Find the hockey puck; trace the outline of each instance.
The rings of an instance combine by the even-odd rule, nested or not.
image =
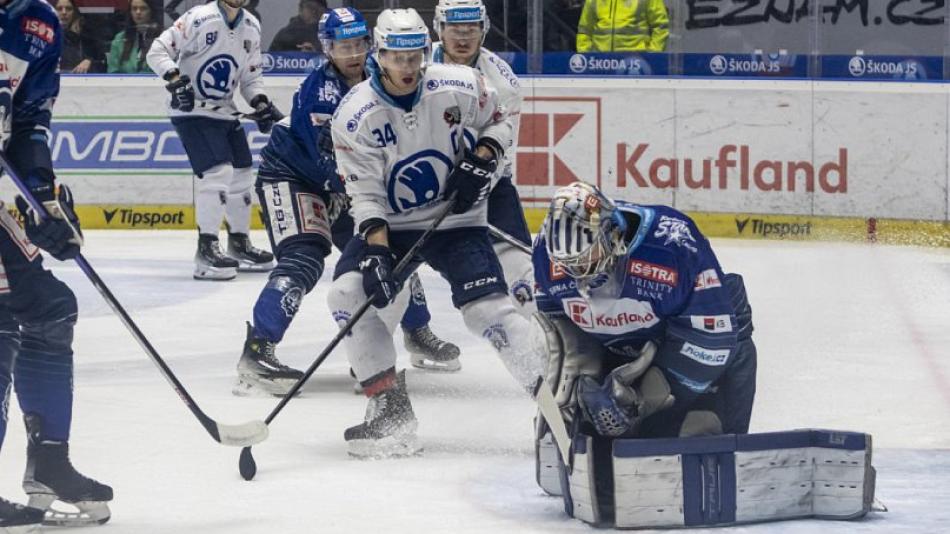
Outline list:
[[[250,481],[255,477],[257,469],[256,463],[251,452],[251,447],[244,447],[241,452],[239,462],[239,471],[241,475],[245,480]]]

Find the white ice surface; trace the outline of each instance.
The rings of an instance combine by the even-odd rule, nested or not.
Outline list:
[[[362,462],[346,457],[343,428],[361,421],[366,400],[353,394],[342,348],[332,355],[295,400],[273,421],[270,440],[253,448],[259,470],[254,482],[244,482],[237,473],[238,449],[222,447],[210,439],[76,266],[49,261],[54,271],[76,291],[82,311],[76,333],[76,384],[72,455],[79,470],[114,486],[113,520],[96,533],[492,532],[588,532],[592,529],[563,515],[561,500],[544,496],[533,481],[532,403],[520,393],[488,346],[468,333],[450,302],[447,285],[432,270],[421,270],[438,334],[463,346],[463,371],[455,375],[433,375],[409,369],[408,380],[426,453],[419,458]],[[724,270],[743,272],[754,311],[759,360],[758,388],[752,431],[818,427],[869,432],[874,435],[879,497],[891,511],[851,523],[800,521],[724,529],[745,532],[934,532],[950,530],[950,254],[947,250],[825,243],[813,244],[713,240]],[[87,232],[87,257],[205,411],[223,423],[265,418],[277,399],[232,397],[230,390],[250,311],[266,275],[243,275],[229,283],[196,282],[190,278],[195,237],[191,232]],[[324,304],[329,274],[308,297],[279,351],[282,361],[305,369],[336,331]],[[20,501],[25,442],[16,401],[11,399],[10,427],[0,460],[0,495]],[[401,365],[408,362],[399,342]]]

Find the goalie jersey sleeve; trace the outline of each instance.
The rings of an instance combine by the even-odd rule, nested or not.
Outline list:
[[[54,181],[49,142],[52,107],[60,89],[58,66],[62,50],[62,30],[56,14],[46,2],[33,0],[20,12],[13,14],[5,10],[0,15],[0,146],[10,157],[13,163],[33,188]]]
[[[618,261],[613,276],[591,282],[591,288],[583,295],[578,291],[576,282],[548,259],[542,232],[536,240],[533,253],[538,310],[545,314],[566,317],[583,330],[593,335],[613,353],[635,359],[646,340],[657,342],[658,350],[654,364],[663,371],[677,400],[674,409],[688,405],[699,395],[707,391],[726,370],[737,345],[738,332],[751,330],[751,326],[738,323],[731,296],[722,283],[724,275],[708,241],[686,215],[665,206],[641,206],[618,202],[619,208],[640,218],[641,224],[632,239],[631,253]],[[749,323],[752,319],[746,315],[740,319]]]
[[[338,170],[352,199],[352,213],[361,232],[369,224],[384,222],[395,230],[420,230],[426,228],[439,209],[448,176],[467,148],[472,149],[480,138],[490,138],[501,147],[509,146],[513,130],[496,93],[477,71],[466,67],[443,65],[431,65],[421,80],[411,109],[402,108],[382,89],[379,74],[370,64],[371,77],[351,90],[337,110],[332,123],[332,130]],[[467,213],[449,215],[442,225],[443,229],[486,225],[487,203],[482,202]]]

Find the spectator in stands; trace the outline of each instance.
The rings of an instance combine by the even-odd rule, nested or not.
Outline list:
[[[104,71],[105,61],[102,43],[90,32],[85,31],[85,22],[74,0],[56,0],[55,7],[60,21],[64,30],[63,51],[60,66],[61,72],[70,72],[79,74],[94,73],[100,73]]]
[[[320,52],[321,48],[317,38],[317,29],[319,20],[327,8],[326,0],[299,0],[298,15],[290,19],[289,23],[276,34],[269,49],[270,52],[281,51]]]
[[[153,8],[147,0],[131,0],[126,18],[125,28],[114,36],[107,59],[109,73],[152,73],[145,60],[146,55],[154,39],[160,35],[163,29],[161,12]]]
[[[577,52],[623,52],[632,51],[661,52],[665,50],[669,33],[669,17],[663,0],[586,0],[578,26],[577,45]]]

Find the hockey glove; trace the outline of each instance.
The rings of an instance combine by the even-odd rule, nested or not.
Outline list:
[[[482,200],[488,195],[491,178],[497,167],[496,159],[484,159],[478,156],[473,152],[466,150],[462,160],[457,164],[448,177],[443,198],[447,199],[451,197],[454,192],[458,191],[455,205],[452,211],[456,214],[466,213],[478,202]]]
[[[362,281],[365,293],[372,299],[372,304],[376,307],[382,309],[394,300],[398,292],[398,285],[394,276],[393,269],[396,262],[396,257],[386,245],[367,245],[359,263],[359,268],[363,277]]]
[[[190,79],[187,75],[181,75],[177,80],[168,83],[165,87],[171,94],[171,107],[182,112],[190,112],[194,110],[195,104],[195,92]]]
[[[256,122],[259,132],[265,134],[269,134],[274,124],[285,117],[268,98],[266,95],[261,94],[256,96],[251,100],[250,105],[256,110],[248,117]]]
[[[579,379],[577,393],[580,407],[584,416],[595,428],[599,434],[608,437],[617,437],[630,433],[638,428],[642,420],[662,410],[669,408],[676,401],[670,392],[669,385],[661,370],[651,364],[656,352],[656,345],[647,342],[638,359],[616,368],[608,374],[603,384],[598,384],[596,380],[589,376],[584,376]]]
[[[84,241],[79,222],[73,208],[73,197],[69,188],[64,185],[54,186],[52,184],[32,191],[36,199],[41,202],[49,215],[46,219],[42,219],[22,196],[16,196],[15,203],[24,220],[26,235],[33,244],[49,253],[58,260],[63,261],[77,257]]]

